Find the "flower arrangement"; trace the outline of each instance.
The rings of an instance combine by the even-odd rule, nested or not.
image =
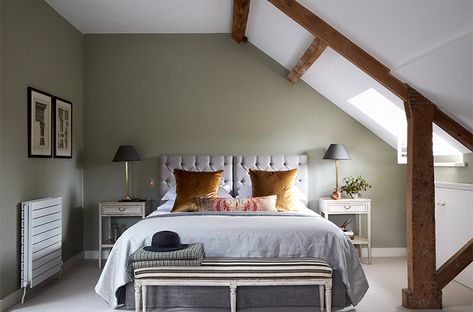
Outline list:
[[[349,176],[351,177],[344,177],[342,181],[343,184],[340,190],[348,194],[353,198],[359,198],[357,197],[362,195],[360,194],[362,191],[366,191],[367,189],[373,187],[361,176],[355,177]]]

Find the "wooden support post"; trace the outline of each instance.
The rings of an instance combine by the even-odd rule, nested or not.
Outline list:
[[[328,46],[318,38],[316,36],[313,41],[309,47],[305,52],[293,69],[286,78],[292,83],[297,82],[323,52]]]
[[[411,87],[407,86],[407,100],[405,106],[408,123],[407,172],[407,245],[408,279],[408,289],[403,289],[402,296],[403,307],[412,308],[426,308],[435,309],[442,308],[442,296],[437,284],[435,239],[434,176],[432,141],[433,120],[436,106]]]
[[[232,38],[238,43],[245,42],[247,41],[246,32],[248,18],[250,7],[250,0],[233,0],[233,19],[232,34]]]
[[[438,285],[439,289],[442,289],[462,271],[471,263],[473,262],[473,238],[467,243],[459,250],[446,262],[437,270],[438,281]]]

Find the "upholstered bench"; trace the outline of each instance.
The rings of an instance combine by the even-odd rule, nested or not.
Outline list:
[[[201,266],[183,267],[172,267],[168,266],[143,268],[134,270],[135,284],[135,308],[138,312],[142,302],[142,309],[146,312],[146,292],[147,286],[226,286],[230,288],[230,294],[231,312],[236,312],[236,287],[241,286],[308,285],[319,285],[320,306],[322,311],[326,306],[327,312],[331,312],[332,268],[324,261],[314,258],[204,258]]]

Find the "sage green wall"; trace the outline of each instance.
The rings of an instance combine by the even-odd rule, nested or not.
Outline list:
[[[463,183],[473,183],[473,153],[464,154],[464,160],[468,165],[465,167],[435,167],[435,180],[438,181],[452,182]]]
[[[237,45],[227,34],[205,35],[85,35],[85,146],[84,189],[85,198],[84,221],[88,230],[84,234],[86,250],[97,250],[97,233],[98,223],[96,203],[101,200],[116,199],[122,197],[124,180],[123,164],[111,162],[118,144],[133,144],[144,160],[132,164],[133,196],[157,199],[157,190],[150,185],[150,179],[157,178],[157,157],[162,154],[283,154],[310,153],[310,205],[316,209],[318,196],[329,194],[334,184],[334,162],[321,159],[325,149],[331,143],[341,142],[346,144],[353,159],[341,162],[341,176],[363,174],[375,187],[364,195],[373,199],[373,238],[375,247],[405,247],[405,167],[397,164],[395,151],[372,133],[304,83],[290,84],[285,78],[287,71],[272,59],[250,44]]]
[[[31,0],[1,0],[1,80],[0,135],[1,141],[0,184],[0,299],[19,288],[18,230],[17,205],[21,201],[48,196],[62,196],[64,201],[63,210],[63,259],[65,260],[82,251],[82,172],[80,158],[83,142],[83,36],[43,1]],[[73,102],[73,159],[43,159],[27,157],[27,86],[32,86]]]

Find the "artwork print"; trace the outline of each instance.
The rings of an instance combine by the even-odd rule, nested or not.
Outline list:
[[[61,158],[72,158],[72,103],[62,99],[55,98],[55,143],[54,156]]]
[[[28,138],[28,157],[52,157],[52,134],[51,127],[52,105],[52,96],[44,92],[32,88],[28,88]]]

